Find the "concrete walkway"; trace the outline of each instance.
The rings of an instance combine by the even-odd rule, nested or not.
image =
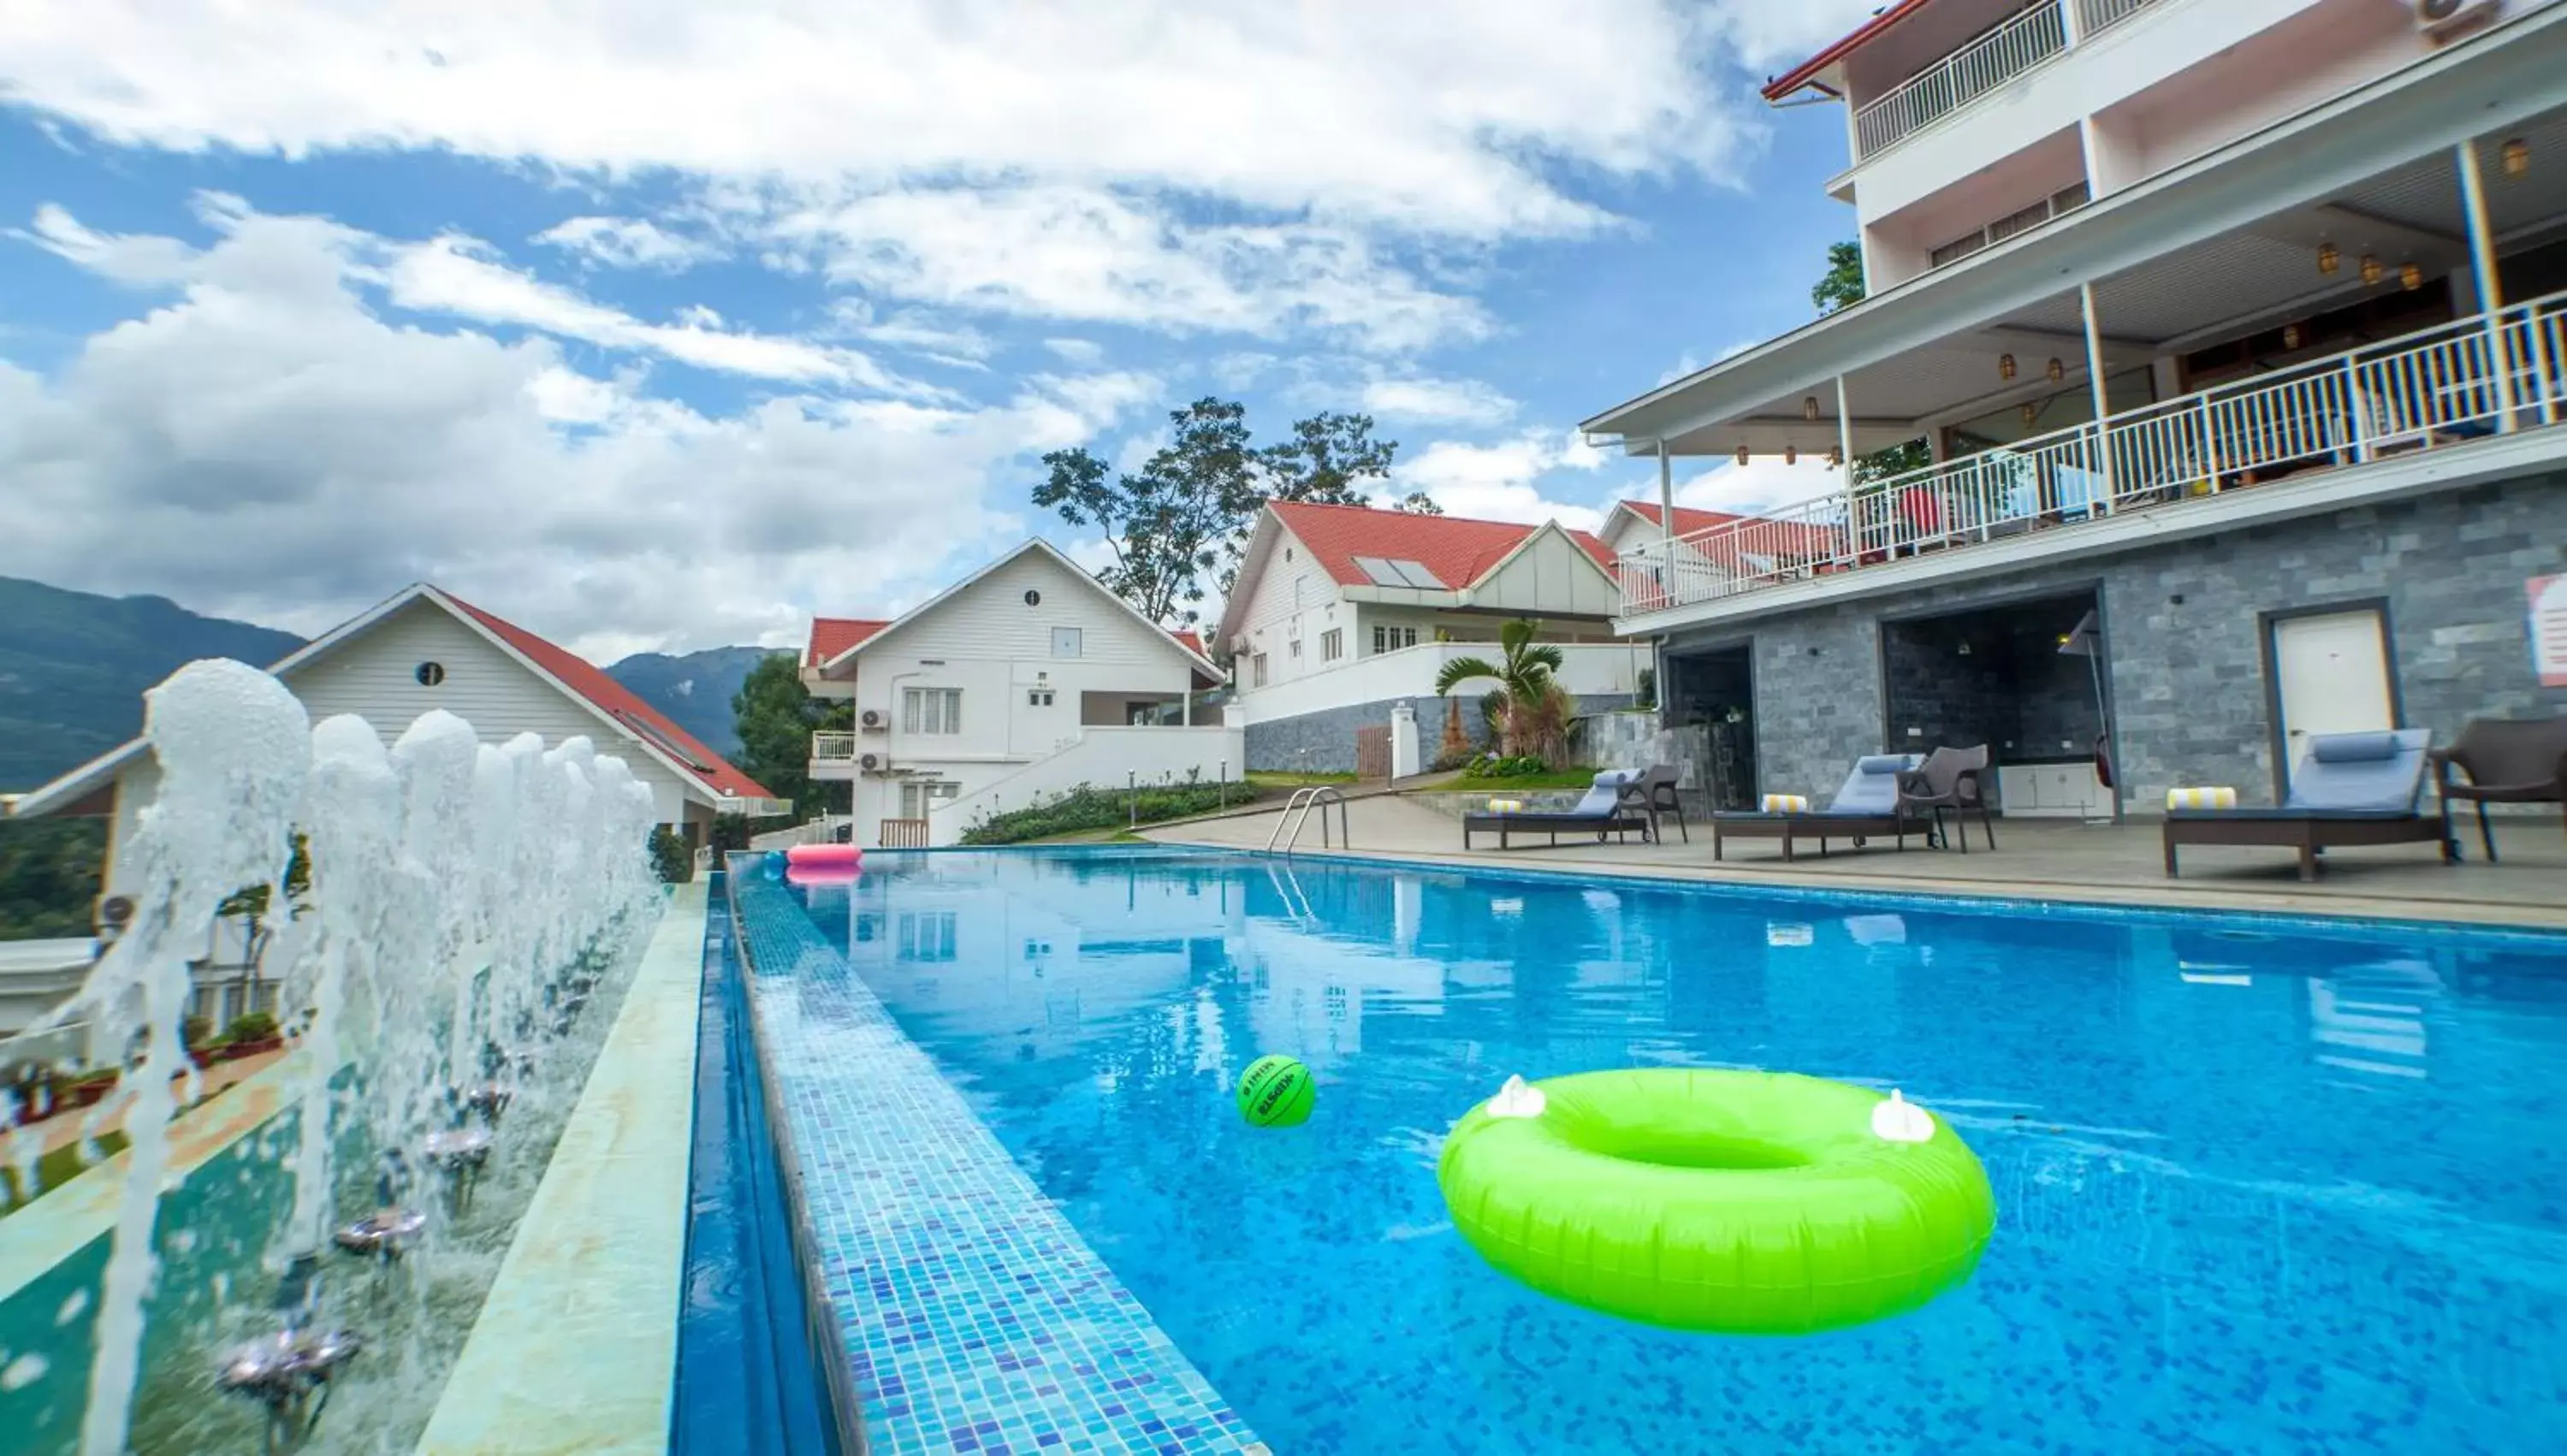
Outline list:
[[[570,1453],[643,1453],[667,1450],[685,1257],[707,888],[702,879],[677,887],[622,1006],[418,1449],[422,1456],[566,1456]]]
[[[1347,808],[1356,856],[1533,870],[1640,875],[1741,884],[1770,884],[2249,912],[2440,921],[2567,930],[2567,839],[2555,814],[2498,823],[2499,864],[2484,864],[2471,821],[2463,825],[2464,865],[2444,866],[2428,844],[2329,851],[2325,878],[2313,885],[2297,881],[2295,856],[2286,850],[2185,846],[2181,879],[2163,876],[2158,826],[2153,821],[2096,827],[2060,820],[1998,820],[1994,853],[1973,825],[1973,852],[1922,849],[1912,837],[1905,851],[1839,849],[1823,859],[1809,850],[1787,865],[1773,840],[1731,840],[1724,863],[1713,862],[1709,825],[1696,822],[1690,843],[1678,838],[1664,845],[1576,840],[1500,852],[1488,836],[1475,836],[1480,848],[1464,853],[1457,805],[1433,806],[1419,795],[1358,800]],[[1143,831],[1154,841],[1261,849],[1277,824],[1277,814],[1265,813]]]

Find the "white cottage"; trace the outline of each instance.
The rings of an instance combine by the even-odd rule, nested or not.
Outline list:
[[[1241,775],[1245,756],[1236,731],[1193,722],[1192,693],[1223,681],[1192,637],[1156,626],[1048,544],[1035,538],[897,619],[818,618],[805,654],[804,682],[815,696],[852,702],[854,728],[814,733],[810,769],[814,779],[851,782],[855,843],[899,846],[954,844],[973,822],[1085,784],[1101,787]]]

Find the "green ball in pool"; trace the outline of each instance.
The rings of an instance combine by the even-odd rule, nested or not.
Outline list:
[[[1238,1086],[1237,1099],[1242,1116],[1252,1125],[1264,1127],[1288,1127],[1303,1124],[1311,1111],[1315,1095],[1315,1083],[1307,1067],[1295,1058],[1281,1054],[1271,1054],[1260,1058],[1245,1071]]]

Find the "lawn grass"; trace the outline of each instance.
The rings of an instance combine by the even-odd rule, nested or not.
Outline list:
[[[35,1167],[35,1194],[21,1196],[14,1167],[0,1167],[0,1219],[32,1203],[34,1198],[69,1181],[94,1164],[114,1156],[129,1144],[123,1132],[111,1130],[96,1138],[99,1158],[85,1162],[79,1142],[69,1143],[41,1156]]]
[[[1249,784],[1262,790],[1286,789],[1327,784],[1344,784],[1359,781],[1355,772],[1304,772],[1274,770],[1251,770],[1244,775]]]
[[[1591,785],[1596,770],[1589,768],[1562,768],[1541,773],[1501,777],[1481,777],[1465,775],[1421,791],[1482,793],[1503,795],[1512,791],[1534,791],[1576,788],[1583,789]]]

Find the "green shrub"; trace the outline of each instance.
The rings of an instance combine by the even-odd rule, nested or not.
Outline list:
[[[694,855],[684,839],[667,825],[655,827],[649,846],[659,879],[664,883],[677,884],[692,881],[694,869]]]
[[[251,1012],[236,1019],[225,1028],[224,1040],[235,1042],[263,1040],[278,1034],[278,1024],[274,1017],[265,1013]]]
[[[1552,771],[1546,761],[1538,756],[1502,756],[1484,753],[1470,759],[1464,767],[1468,776],[1483,779],[1540,776]]]
[[[1146,824],[1212,811],[1244,796],[1238,785],[1191,782],[1181,784],[1140,787],[1137,791],[1081,785],[1036,805],[984,818],[965,830],[960,843],[975,846],[1003,845],[1072,832],[1123,827],[1136,820]]]
[[[182,1022],[182,1043],[190,1047],[203,1045],[211,1039],[214,1030],[210,1019],[202,1016],[187,1016]]]

